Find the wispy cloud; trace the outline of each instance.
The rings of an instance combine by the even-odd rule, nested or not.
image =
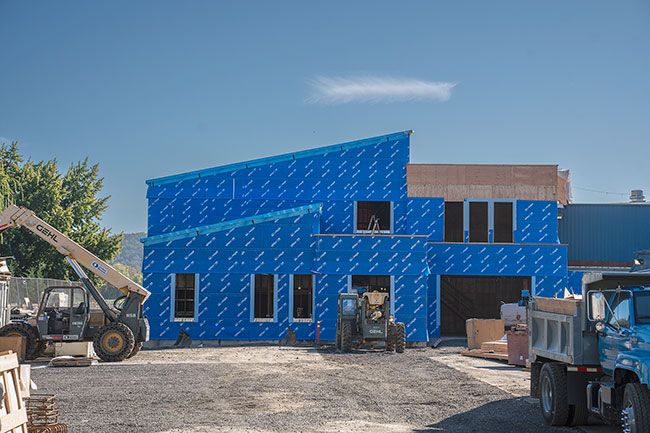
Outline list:
[[[357,102],[371,103],[412,101],[425,100],[443,102],[449,100],[456,83],[446,82],[437,82],[406,78],[362,76],[352,77],[326,77],[320,76],[310,81],[312,92],[306,99],[307,103],[339,104]]]

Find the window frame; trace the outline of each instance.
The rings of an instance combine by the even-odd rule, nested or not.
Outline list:
[[[607,313],[605,324],[606,323],[614,329],[628,329],[632,327],[634,322],[634,297],[632,292],[627,290],[621,290],[620,292],[614,291],[606,301],[610,304],[610,307],[606,309]],[[627,324],[620,324],[621,319],[615,316],[616,311],[619,306],[623,304],[624,301],[627,306]],[[613,323],[613,319],[617,319],[614,322],[620,326],[618,327]],[[617,300],[620,301],[616,305],[614,304]],[[619,296],[624,297],[619,300]]]
[[[389,200],[355,200],[353,208],[353,233],[364,234],[394,234],[394,202]],[[380,230],[376,231],[368,230],[358,230],[358,223],[357,219],[358,215],[358,207],[360,202],[366,202],[389,203],[389,208],[390,222],[388,230]]]
[[[170,289],[170,320],[173,322],[184,323],[194,323],[199,321],[199,311],[198,306],[200,283],[200,273],[174,273],[169,275],[171,280]],[[194,304],[193,317],[176,317],[176,287],[177,275],[194,275]]]
[[[259,273],[261,274],[250,274],[250,290],[249,295],[250,299],[249,310],[250,308],[249,315],[250,322],[259,323],[273,323],[277,322],[278,318],[278,274]],[[273,298],[273,317],[263,318],[255,318],[255,275],[271,275],[273,278],[273,292],[272,290]]]
[[[488,206],[487,217],[488,215],[488,223],[487,227],[488,233],[488,241],[485,243],[504,245],[512,245],[517,244],[516,240],[517,224],[517,199],[478,199],[468,198],[464,200],[463,225],[463,242],[480,244],[483,242],[469,242],[469,204],[472,202],[486,202]],[[494,203],[512,203],[512,243],[494,243]]]
[[[644,298],[650,296],[650,292],[643,290],[645,291],[634,291],[633,294],[634,309],[633,307],[634,323],[636,325],[645,325],[650,323],[650,316],[647,314],[644,315],[640,314],[638,307],[639,303],[638,300],[643,297]]]
[[[289,323],[314,323],[315,319],[315,310],[316,304],[315,300],[316,280],[316,276],[313,274],[289,274]],[[298,318],[294,317],[294,277],[297,275],[311,275],[312,286],[311,295],[312,296],[311,303],[311,318]]]
[[[490,211],[491,211],[491,207],[489,202],[485,201],[468,201],[467,204],[468,212],[467,210],[468,218],[468,232],[467,236],[468,240],[468,243],[490,243],[490,239],[491,225],[490,223],[493,216]],[[473,205],[483,205],[485,213],[486,220],[485,221],[485,233],[479,233],[483,236],[485,240],[472,240],[472,225],[473,221],[472,216],[472,209]]]
[[[465,219],[464,214],[464,208],[465,206],[463,201],[444,200],[443,226],[443,242],[450,243],[464,243],[464,238],[465,228],[464,223]],[[460,214],[461,223],[460,221],[460,227],[457,227],[460,231],[458,240],[448,240],[448,232],[454,233],[453,231],[448,229],[452,225],[448,222],[450,221],[448,209],[448,204],[451,209],[452,205],[459,208]]]
[[[510,244],[514,243],[514,237],[515,231],[514,229],[516,217],[514,210],[514,203],[511,201],[500,200],[496,200],[491,203],[492,209],[492,232],[491,230],[492,243],[506,244]],[[510,241],[502,241],[496,242],[497,231],[497,205],[504,205],[502,204],[510,205]],[[490,230],[488,227],[488,232],[490,235]],[[507,231],[503,232],[507,234]]]

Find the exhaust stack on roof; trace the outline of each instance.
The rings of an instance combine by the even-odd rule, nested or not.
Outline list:
[[[645,197],[643,193],[643,190],[632,190],[630,196],[630,200],[629,198],[630,203],[644,203],[646,202]]]

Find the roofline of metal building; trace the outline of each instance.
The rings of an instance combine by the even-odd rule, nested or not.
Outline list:
[[[650,205],[650,202],[613,202],[591,203],[580,203],[572,202],[565,205],[565,207],[588,206],[599,206],[603,207],[618,206],[641,206]]]

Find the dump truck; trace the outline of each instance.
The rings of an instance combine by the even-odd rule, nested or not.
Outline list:
[[[539,398],[542,415],[547,425],[585,425],[590,415],[595,415],[607,422],[621,424],[624,431],[633,433],[650,432],[650,293],[650,272],[632,272],[585,273],[582,282],[582,294],[571,299],[561,299],[533,297],[528,306],[529,358],[531,369],[531,396]]]
[[[406,345],[405,323],[396,322],[390,311],[389,293],[377,291],[368,291],[362,288],[359,291],[339,294],[338,303],[338,312],[336,330],[336,347],[342,352],[350,352],[353,346],[359,346],[366,343],[384,342],[385,349],[392,352],[403,353]]]
[[[37,358],[48,342],[92,341],[96,353],[103,361],[110,362],[122,361],[135,355],[149,338],[149,323],[143,312],[143,304],[151,293],[138,284],[40,218],[32,210],[10,204],[0,215],[0,232],[18,226],[23,227],[51,245],[62,254],[80,279],[81,286],[48,287],[42,295],[36,317],[12,322],[0,328],[0,336],[18,335],[25,337],[27,359]],[[83,267],[120,291],[122,295],[110,305],[85,272]],[[98,307],[93,309],[91,300]]]

